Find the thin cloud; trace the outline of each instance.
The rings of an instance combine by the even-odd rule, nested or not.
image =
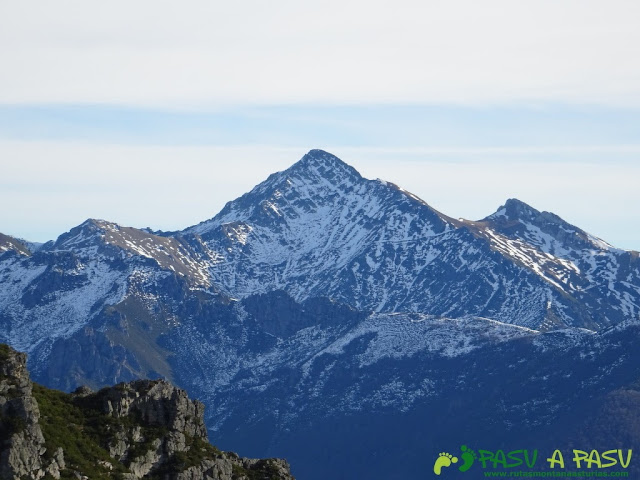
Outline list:
[[[445,2],[332,0],[303,2],[279,1],[214,2],[204,1],[169,2],[144,0],[101,2],[84,0],[41,2],[4,2],[0,19],[0,60],[4,68],[0,81],[0,103],[114,103],[134,105],[166,105],[196,108],[223,104],[324,103],[504,103],[527,100],[640,106],[640,28],[640,3],[633,1],[540,0],[533,2],[454,0]]]
[[[498,155],[503,156],[526,155],[533,154],[537,155],[572,154],[640,154],[640,144],[637,145],[573,145],[529,146],[525,145],[504,147],[500,146],[491,147],[479,146],[460,147],[456,146],[412,147],[405,148],[401,147],[337,147],[344,151],[365,154],[383,155],[438,156],[466,156],[470,162],[473,156],[489,156]]]

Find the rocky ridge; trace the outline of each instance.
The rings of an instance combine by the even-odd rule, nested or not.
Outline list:
[[[96,393],[85,387],[68,394],[32,384],[26,366],[26,355],[15,351],[6,345],[0,345],[0,478],[5,479],[38,479],[43,478],[112,479],[132,480],[142,478],[170,480],[198,480],[202,479],[239,480],[275,479],[292,480],[287,462],[279,459],[261,460],[242,458],[232,452],[222,452],[209,443],[203,419],[204,404],[190,400],[185,392],[162,380],[141,380],[105,388]]]
[[[60,469],[65,467],[62,449],[56,449],[52,458],[47,461],[42,457],[46,451],[45,440],[39,424],[40,412],[36,401],[33,396],[33,387],[26,369],[26,355],[12,350],[5,345],[0,345],[0,441],[0,477],[4,479],[15,478],[31,474],[33,478],[40,478],[48,474],[55,478],[60,478]]]
[[[4,234],[0,233],[0,254],[9,251],[13,251],[23,255],[30,255],[30,250],[29,245],[23,241]]]

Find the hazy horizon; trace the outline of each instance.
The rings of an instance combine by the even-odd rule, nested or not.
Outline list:
[[[58,3],[4,4],[0,18],[0,168],[0,232],[36,241],[50,240],[92,216],[128,225],[167,230],[180,229],[214,216],[225,203],[245,193],[271,173],[287,168],[313,147],[330,151],[369,177],[395,182],[449,216],[477,219],[494,212],[507,198],[516,197],[541,210],[549,211],[620,248],[640,250],[640,195],[635,179],[640,178],[640,63],[634,60],[640,55],[640,3],[623,0],[515,3],[504,0],[435,2],[260,2],[255,0],[236,5],[193,0],[177,4],[146,1],[131,3],[66,0]]]

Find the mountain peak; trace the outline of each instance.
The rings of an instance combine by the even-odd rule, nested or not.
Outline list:
[[[304,172],[314,177],[318,176],[332,180],[345,176],[357,179],[362,178],[356,170],[336,156],[330,153],[320,149],[312,149],[285,172],[290,173],[300,173]]]
[[[546,211],[540,211],[534,208],[522,201],[515,198],[509,198],[496,212],[489,216],[483,220],[502,221],[509,221],[507,222],[517,221],[523,223],[543,224],[561,226],[567,230],[572,232],[581,230],[570,224],[554,213]]]
[[[491,228],[510,238],[517,238],[537,247],[543,251],[564,258],[578,258],[578,251],[595,249],[608,251],[615,249],[611,245],[596,237],[567,222],[557,215],[547,211],[540,211],[517,199],[511,198],[494,213],[482,220],[489,223]]]
[[[489,216],[483,220],[496,220],[502,217],[506,218],[508,220],[532,220],[536,218],[540,215],[540,211],[537,210],[519,199],[513,198],[509,198],[496,212]]]
[[[336,156],[328,152],[321,149],[311,149],[308,153],[303,156],[299,163],[303,162],[310,163],[321,164],[325,163],[336,164],[341,164],[346,165],[346,163],[341,160]]]
[[[118,232],[122,227],[115,223],[100,219],[89,218],[80,224],[72,228],[68,231],[62,234],[54,241],[49,242],[42,247],[43,250],[72,250],[89,249],[92,251],[105,245],[105,235],[108,233]]]
[[[14,237],[0,233],[0,255],[7,251],[14,251],[20,254],[29,256],[31,252],[28,245],[23,241]]]
[[[505,203],[506,208],[507,207],[516,208],[524,208],[532,210],[536,210],[535,209],[526,203],[516,198],[509,198]]]

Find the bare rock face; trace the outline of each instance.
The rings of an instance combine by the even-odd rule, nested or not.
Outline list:
[[[224,479],[231,478],[239,480],[245,480],[257,478],[262,479],[269,480],[273,478],[291,478],[289,466],[287,462],[281,459],[256,460],[236,458],[230,456],[226,458],[221,458],[204,462],[200,465],[191,467],[176,475],[176,480],[195,480]]]
[[[0,346],[0,478],[15,480],[49,478],[59,479],[64,471],[78,478],[102,479],[117,478],[128,480],[147,478],[169,480],[210,480],[274,479],[293,480],[287,462],[279,459],[257,460],[242,458],[233,453],[220,451],[209,443],[203,418],[205,409],[202,403],[190,400],[185,392],[162,380],[139,380],[106,388],[95,393],[84,387],[69,395],[32,384],[26,366],[26,355],[16,352],[4,345]]]
[[[190,400],[185,391],[177,388],[165,381],[138,380],[127,384],[120,384],[112,388],[103,390],[98,394],[101,400],[104,413],[117,418],[135,415],[144,423],[151,426],[158,426],[181,432],[186,435],[203,438],[207,437],[206,428],[203,421],[204,406],[201,402]]]
[[[44,438],[38,422],[40,415],[38,405],[32,395],[32,386],[26,366],[26,355],[12,350],[5,345],[0,345],[0,478],[4,479],[28,477],[38,479],[48,473],[55,478],[60,478],[60,466],[64,467],[64,459],[62,451],[57,452],[53,461],[46,465],[41,457],[46,451]]]

